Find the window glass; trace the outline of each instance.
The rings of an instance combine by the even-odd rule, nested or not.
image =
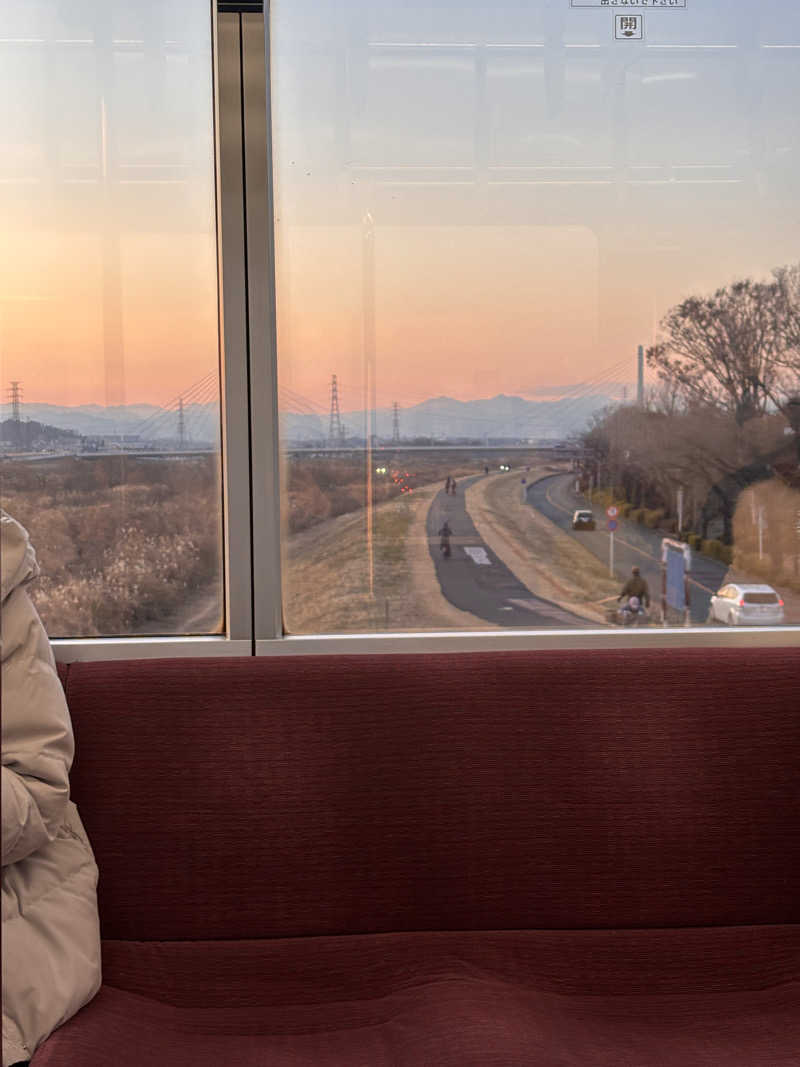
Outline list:
[[[31,591],[51,636],[210,633],[223,630],[218,335],[210,4],[188,0],[133,5],[122,0],[87,0],[81,4],[20,0],[5,5],[0,36],[0,211],[0,350],[2,354],[2,506],[29,529],[43,572]]]
[[[271,18],[280,403],[283,459],[284,617],[291,633],[420,629],[583,628],[713,622],[709,598],[731,580],[772,585],[785,602],[785,624],[800,624],[800,114],[800,15],[788,4],[735,4],[714,0],[667,8],[627,5],[623,13],[593,0],[401,5],[384,0],[274,0]],[[617,611],[625,594],[642,602],[646,615]],[[592,510],[595,524],[572,521],[579,510]]]
[[[767,592],[745,592],[743,598],[745,604],[758,604],[765,605],[778,603],[778,598],[775,593]]]

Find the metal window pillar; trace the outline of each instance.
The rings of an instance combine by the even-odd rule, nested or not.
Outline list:
[[[232,389],[225,393],[226,433],[230,463],[226,470],[230,576],[229,603],[245,618],[231,619],[258,639],[275,639],[282,634],[281,594],[280,501],[271,147],[264,16],[254,3],[220,3],[217,28],[220,196],[219,215],[221,261],[223,342],[227,384],[230,377]]]

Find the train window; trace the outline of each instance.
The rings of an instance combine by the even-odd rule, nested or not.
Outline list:
[[[800,634],[800,257],[800,14],[786,4],[573,0],[486,3],[272,0],[266,27],[257,3],[14,0],[0,26],[0,220],[1,504],[28,528],[43,568],[32,594],[62,657],[107,655],[193,654],[409,647],[600,643],[673,640],[726,643],[721,626],[746,627],[739,640],[773,641]],[[772,602],[740,611],[746,591]]]
[[[218,316],[211,4],[186,0],[132,5],[121,0],[91,0],[78,4],[14,0],[5,5],[0,33],[0,169],[3,184],[0,318],[3,387],[2,446],[3,506],[28,528],[43,570],[31,592],[52,637],[219,633],[224,628]]]
[[[714,593],[733,581],[776,590],[784,604],[763,623],[800,624],[800,116],[800,14],[789,4],[577,0],[403,5],[385,0],[274,0],[270,24],[275,196],[278,379],[283,470],[283,611],[289,634],[486,629],[582,630],[671,623],[698,627],[740,621],[715,615]]]

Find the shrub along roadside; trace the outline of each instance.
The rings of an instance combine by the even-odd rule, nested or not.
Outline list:
[[[651,509],[634,507],[630,502],[618,499],[617,490],[605,489],[595,489],[589,493],[593,506],[604,509],[613,503],[617,506],[621,517],[645,526],[649,529],[659,530],[666,535],[679,536],[681,540],[687,542],[693,551],[703,554],[730,566],[733,562],[733,547],[725,544],[717,539],[703,539],[696,533],[684,531],[678,532],[677,519],[666,516],[663,508]]]
[[[703,554],[719,561],[727,565],[731,565],[733,561],[733,547],[725,545],[720,541],[716,539],[709,539],[707,540],[702,540],[700,550]]]

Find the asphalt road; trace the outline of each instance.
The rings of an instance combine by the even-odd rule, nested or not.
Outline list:
[[[446,495],[443,489],[434,497],[428,512],[426,525],[429,547],[443,595],[456,607],[500,626],[530,628],[586,628],[592,624],[555,603],[533,595],[513,574],[480,537],[465,507],[464,490],[480,476],[458,481],[456,495]],[[453,532],[451,539],[451,555],[448,559],[441,554],[439,531],[446,519]]]
[[[531,485],[527,494],[528,503],[537,509],[572,536],[605,563],[609,563],[609,534],[606,529],[606,516],[594,509],[598,528],[594,531],[572,531],[571,522],[574,509],[590,507],[585,497],[574,490],[574,474],[550,476]],[[629,576],[633,565],[638,565],[649,585],[652,601],[657,607],[661,603],[661,547],[662,533],[619,518],[615,536],[615,561],[614,571],[620,581],[620,589]],[[693,552],[690,576],[690,617],[692,623],[706,623],[711,596],[722,585],[728,569],[726,565]]]

